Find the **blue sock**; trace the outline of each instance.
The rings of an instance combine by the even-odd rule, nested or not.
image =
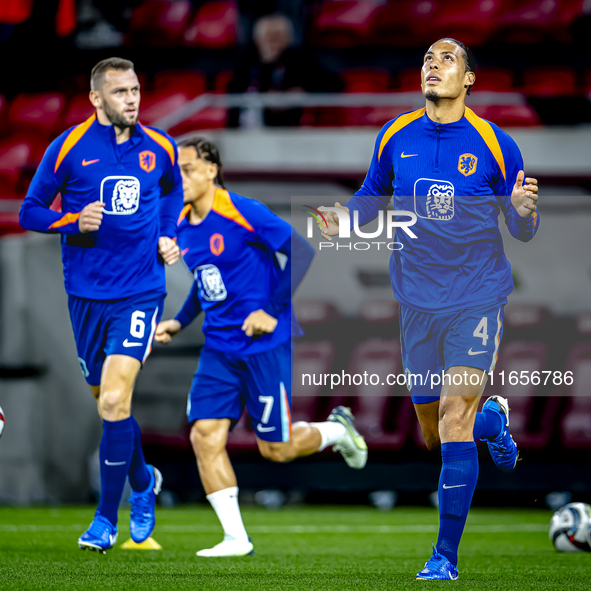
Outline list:
[[[117,515],[133,451],[134,433],[131,417],[120,421],[111,421],[103,420],[103,433],[99,449],[101,484],[101,497],[97,512],[111,521],[112,525],[117,525]]]
[[[129,471],[129,478],[132,489],[136,492],[144,492],[150,484],[151,476],[146,464],[142,447],[142,441],[140,428],[135,418],[131,416],[132,425],[134,432],[134,440],[133,453],[130,464]]]
[[[476,414],[473,433],[474,441],[477,441],[483,438],[494,438],[500,433],[504,426],[503,419],[499,413],[493,411],[493,410],[486,409]]]
[[[456,567],[458,559],[457,554],[459,545],[475,488],[478,476],[478,458],[476,444],[472,442],[451,442],[442,444],[442,456],[443,464],[439,484],[439,503],[440,525],[438,540],[436,545],[437,551],[448,559]]]

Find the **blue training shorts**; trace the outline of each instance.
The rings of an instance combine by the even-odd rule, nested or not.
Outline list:
[[[505,301],[467,308],[458,311],[438,313],[428,313],[417,311],[401,304],[400,309],[400,327],[402,359],[413,402],[417,404],[432,402],[439,399],[441,391],[441,380],[432,380],[433,373],[440,375],[451,367],[462,366],[476,368],[489,372],[494,369],[498,356],[499,345],[502,337]]]
[[[147,292],[119,300],[107,301],[91,300],[69,296],[68,305],[82,372],[88,384],[95,386],[100,385],[102,367],[107,356],[117,354],[132,357],[144,363],[151,350],[156,327],[162,316],[165,294],[151,292]]]
[[[272,442],[285,442],[291,439],[291,388],[292,358],[291,341],[287,340],[274,348],[257,354],[249,355],[226,353],[209,348],[205,345],[201,352],[199,365],[194,377],[188,398],[187,414],[190,425],[196,420],[230,418],[233,428],[240,418],[245,405],[250,417],[257,437],[262,440]]]

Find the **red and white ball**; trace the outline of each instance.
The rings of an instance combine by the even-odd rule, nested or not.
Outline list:
[[[5,422],[5,418],[4,413],[1,407],[0,408],[0,436],[1,438],[4,428]]]

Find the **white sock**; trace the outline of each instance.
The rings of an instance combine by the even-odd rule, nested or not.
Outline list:
[[[336,443],[345,435],[346,431],[345,426],[340,423],[329,421],[325,422],[317,423],[309,423],[318,429],[322,437],[321,445],[318,451],[322,451],[327,447],[334,445]]]
[[[244,527],[238,502],[238,487],[231,487],[210,494],[206,497],[212,506],[221,524],[225,534],[239,540],[247,540],[248,536]]]

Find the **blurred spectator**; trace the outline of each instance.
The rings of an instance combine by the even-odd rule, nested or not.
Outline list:
[[[293,47],[294,33],[291,20],[283,14],[275,14],[261,17],[255,24],[253,30],[253,45],[247,49],[238,64],[228,91],[234,93],[259,92],[337,92],[341,90],[341,83],[338,77],[320,67],[303,49]],[[301,115],[301,109],[264,109],[264,124],[270,126],[298,126]],[[233,109],[230,115],[230,127],[249,126],[249,110]]]
[[[111,0],[79,0],[79,17],[81,26],[76,36],[75,45],[81,49],[95,49],[121,46],[124,41],[124,37],[130,17],[134,8],[141,3],[141,0],[119,0],[115,3]]]

